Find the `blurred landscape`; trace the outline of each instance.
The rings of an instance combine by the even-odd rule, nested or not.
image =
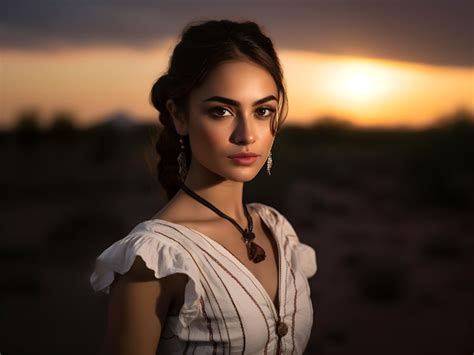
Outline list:
[[[474,348],[474,163],[474,117],[471,112],[461,109],[425,128],[361,128],[339,119],[323,117],[307,128],[285,125],[274,144],[272,176],[266,176],[264,169],[244,188],[247,202],[257,201],[273,206],[283,213],[293,225],[301,240],[315,248],[318,260],[318,273],[310,280],[315,318],[307,354],[369,354],[400,355],[471,354]],[[156,124],[137,124],[125,114],[119,112],[98,125],[85,129],[74,127],[70,112],[59,113],[48,128],[41,127],[36,111],[24,111],[13,131],[0,131],[0,152],[2,160],[1,187],[0,261],[2,266],[0,302],[0,351],[2,355],[43,354],[96,354],[101,345],[105,331],[106,295],[93,293],[89,280],[95,258],[111,243],[122,238],[137,224],[155,214],[166,202],[164,193],[157,182],[154,143],[161,127]]]

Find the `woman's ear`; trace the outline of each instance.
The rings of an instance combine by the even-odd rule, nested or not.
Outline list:
[[[171,116],[172,119],[177,132],[179,135],[184,136],[188,134],[187,123],[183,112],[180,111],[175,103],[172,99],[168,99],[166,103],[166,107]]]

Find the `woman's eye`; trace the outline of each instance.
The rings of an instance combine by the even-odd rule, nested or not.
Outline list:
[[[259,108],[258,111],[262,112],[263,110],[263,114],[259,115],[263,117],[268,117],[272,116],[272,115],[275,111],[275,109],[267,107],[262,107],[264,108]],[[265,114],[265,110],[268,111],[268,114]]]
[[[224,112],[229,112],[229,110],[223,107],[215,107],[210,109],[209,112],[212,116],[222,117],[227,116],[222,114]]]
[[[209,112],[212,116],[217,117],[225,117],[233,114],[226,108],[224,107],[214,107],[209,110]],[[275,109],[268,107],[264,107],[257,109],[257,112],[258,116],[266,118],[267,117],[271,117],[275,111]],[[229,115],[226,115],[225,112],[229,112]]]

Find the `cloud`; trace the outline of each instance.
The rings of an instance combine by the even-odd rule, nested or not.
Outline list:
[[[440,65],[472,66],[474,62],[472,47],[473,29],[472,23],[473,1],[419,1],[386,0],[318,1],[200,1],[180,0],[159,2],[146,0],[127,1],[73,0],[14,1],[5,0],[0,15],[0,48],[22,50],[51,50],[82,46],[123,46],[140,49],[156,46],[162,40],[171,36],[177,39],[182,29],[189,21],[220,18],[245,19],[253,20],[260,24],[274,41],[277,48],[316,51],[322,53],[359,55]]]

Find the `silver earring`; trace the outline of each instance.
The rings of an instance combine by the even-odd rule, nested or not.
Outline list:
[[[187,170],[186,157],[184,149],[185,149],[183,138],[181,135],[179,140],[180,144],[180,148],[181,150],[177,158],[179,170],[179,176],[182,183],[183,181],[184,183],[187,172]]]
[[[270,150],[270,153],[267,159],[267,173],[270,177],[271,173],[271,169],[273,161],[272,160],[272,154]]]

